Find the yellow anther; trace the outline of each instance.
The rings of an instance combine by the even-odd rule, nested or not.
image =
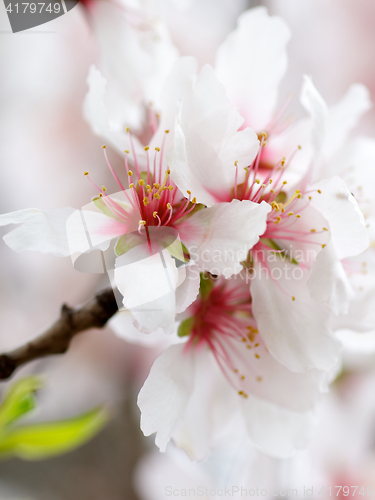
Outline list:
[[[171,185],[167,187],[169,188],[168,189],[171,191],[175,188]]]
[[[328,229],[324,227],[322,228],[324,231],[328,231]]]
[[[129,150],[125,150],[124,153],[129,154],[130,153]]]
[[[101,193],[99,193],[99,197],[103,197],[103,194]]]
[[[276,222],[275,220],[275,224],[280,223],[281,219],[280,215],[279,217],[278,215]]]
[[[197,200],[196,201],[196,197],[195,197],[190,201],[194,204],[195,204]]]
[[[153,217],[156,218],[158,213],[159,212],[155,211],[153,213]]]
[[[275,194],[275,191],[272,189],[269,191],[273,194]]]
[[[134,187],[134,183],[130,183],[129,186],[130,189]]]
[[[128,127],[126,127],[126,132],[130,132],[130,128]]]
[[[287,183],[287,181],[283,181],[283,185],[286,185]]]
[[[291,216],[295,214],[291,211],[292,212],[288,212],[288,216]]]
[[[300,194],[301,191],[300,190],[296,190],[296,194]]]
[[[170,211],[172,208],[172,207],[170,203],[167,203],[167,207]]]
[[[130,169],[128,172],[128,176],[130,176],[130,178],[133,174],[133,173]]]
[[[146,221],[142,220],[140,220],[139,223],[139,225],[141,225],[145,226],[146,225]]]
[[[156,151],[160,152],[160,148],[159,147],[155,147],[155,151]]]
[[[271,178],[269,181],[270,186],[272,184],[273,180]]]
[[[106,149],[106,145],[103,145],[102,148],[105,149]]]
[[[160,184],[159,183],[155,183],[153,184],[154,188],[159,189],[160,188]]]
[[[313,233],[317,231],[314,229],[309,230]]]
[[[285,209],[283,207],[281,210],[282,213],[285,213]]]
[[[266,132],[263,131],[260,135],[263,136],[264,139],[267,139],[268,136]]]
[[[262,184],[262,188],[265,188],[267,186],[264,184]]]
[[[234,167],[235,165],[237,168],[238,163],[237,159],[234,163]]]
[[[165,133],[168,134],[169,132],[168,128],[166,131],[165,129]]]
[[[322,244],[322,248],[325,248],[326,246],[326,244]]]
[[[244,336],[242,339],[242,342],[246,342],[247,340]]]
[[[145,146],[147,147],[144,147],[144,149],[146,152],[150,149],[149,146]]]
[[[297,214],[296,217],[297,218],[301,218],[301,215]]]
[[[104,193],[106,190],[106,188],[103,184],[102,189]]]
[[[241,377],[241,380],[244,380],[245,378],[245,376],[243,374]]]
[[[189,190],[187,190],[187,194],[191,195],[191,191]]]
[[[143,203],[148,203],[148,198],[146,197],[143,198]]]
[[[260,184],[260,180],[259,179],[255,179],[255,183]]]
[[[257,347],[261,344],[257,343],[253,346],[256,347]]]
[[[316,191],[319,192],[317,193],[321,194],[321,190],[320,189]]]
[[[84,175],[86,176],[90,174],[89,173],[88,171],[84,171]]]
[[[295,301],[295,296],[292,296],[292,301]]]
[[[256,354],[253,355],[258,359],[261,357],[256,353]]]
[[[281,166],[284,166],[285,164],[285,159],[281,160]]]
[[[148,183],[146,186],[147,191],[148,190],[152,189],[151,188],[151,187]]]
[[[300,145],[298,145],[298,149],[301,150],[302,148],[302,146]]]
[[[157,193],[155,193],[154,196],[155,199],[160,200],[161,198],[161,196]]]
[[[307,198],[310,200],[313,198],[310,196]]]
[[[299,199],[303,196],[300,194],[298,194],[297,197]]]
[[[263,381],[262,380],[262,377],[260,376],[259,376],[255,379],[259,382]]]
[[[247,349],[251,349],[253,347],[251,345],[247,345]]]
[[[238,369],[234,369],[234,372],[237,373],[238,373]]]
[[[144,185],[144,180],[142,179],[141,178],[138,182],[139,185],[142,186]]]

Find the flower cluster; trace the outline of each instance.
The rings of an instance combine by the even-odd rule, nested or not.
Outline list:
[[[124,156],[124,171],[114,171],[105,145],[104,158],[120,190],[112,195],[86,171],[85,175],[98,194],[79,211],[70,208],[46,211],[31,209],[0,216],[0,225],[18,223],[23,225],[5,236],[6,243],[16,251],[32,249],[80,259],[100,249],[113,285],[122,293],[122,310],[113,321],[113,327],[123,338],[151,344],[160,340],[164,350],[156,360],[138,398],[144,434],[156,433],[156,443],[163,452],[171,439],[193,458],[203,459],[218,441],[246,436],[266,453],[278,457],[289,456],[307,443],[314,422],[316,405],[333,377],[340,358],[341,344],[335,332],[342,328],[363,332],[373,328],[372,311],[374,288],[369,272],[373,259],[370,242],[373,203],[369,185],[359,183],[375,157],[375,143],[370,139],[351,139],[351,131],[370,104],[367,89],[354,84],[340,103],[329,109],[309,78],[304,78],[300,99],[307,116],[291,122],[285,116],[290,102],[278,107],[278,88],[287,66],[286,46],[291,34],[284,22],[260,7],[241,14],[237,27],[218,48],[215,66],[206,65],[198,71],[195,59],[179,56],[158,20],[149,19],[141,31],[125,23],[127,73],[108,70],[108,82],[94,66],[90,70],[84,113],[93,130]],[[157,70],[149,73],[137,59],[151,58]]]

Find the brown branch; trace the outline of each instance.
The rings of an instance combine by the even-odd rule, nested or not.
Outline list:
[[[112,289],[106,289],[98,294],[85,305],[82,308],[76,309],[71,308],[65,304],[62,306],[60,318],[42,334],[26,344],[7,353],[0,355],[0,379],[8,379],[18,367],[33,360],[50,355],[65,353],[68,349],[71,341],[74,336],[90,328],[102,328],[111,317],[116,313],[118,309],[114,293]]]

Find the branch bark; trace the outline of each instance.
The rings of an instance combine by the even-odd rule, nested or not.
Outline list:
[[[74,336],[90,328],[102,328],[111,317],[116,313],[118,309],[113,290],[109,288],[99,293],[85,305],[83,307],[76,309],[71,308],[65,304],[62,306],[60,318],[50,327],[44,332],[33,340],[14,350],[0,355],[0,379],[8,379],[18,367],[33,360],[50,355],[65,353],[68,349],[71,341]]]

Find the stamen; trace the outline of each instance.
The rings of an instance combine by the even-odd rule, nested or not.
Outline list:
[[[238,161],[235,161],[234,164],[236,168],[235,176],[234,191],[234,198],[237,199],[237,190],[238,174]]]
[[[104,155],[108,166],[112,174],[119,186],[120,186],[121,190],[125,191],[125,189],[118,177],[109,161],[106,151],[106,147],[104,144],[103,149]]]
[[[132,133],[131,135],[129,127],[127,127],[126,132],[128,133],[130,142],[135,165],[138,179],[140,178],[140,174],[138,162],[137,157],[135,153],[135,150],[132,138]]]

